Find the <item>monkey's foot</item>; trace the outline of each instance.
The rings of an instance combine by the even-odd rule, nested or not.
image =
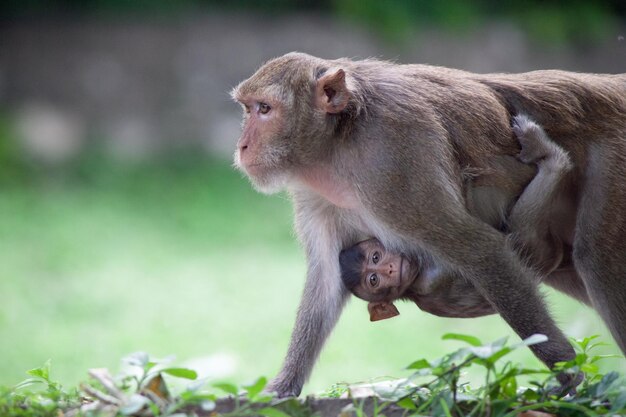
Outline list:
[[[512,125],[512,129],[521,145],[521,151],[518,155],[518,159],[527,164],[537,164],[550,165],[559,170],[568,170],[571,166],[571,162],[566,152],[549,138],[543,128],[524,115],[518,115],[513,118]]]
[[[277,398],[298,397],[301,391],[302,386],[292,381],[285,381],[279,376],[269,382],[264,391],[271,393],[275,393]]]
[[[575,395],[577,391],[576,392],[576,388],[584,379],[584,372],[579,372],[575,374],[567,373],[563,372],[556,376],[561,385],[560,387],[556,387],[549,392],[549,394],[554,395],[558,397],[562,397],[566,395]]]

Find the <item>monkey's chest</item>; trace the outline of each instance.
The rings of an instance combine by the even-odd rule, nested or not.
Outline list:
[[[316,194],[328,203],[341,209],[346,209],[353,210],[360,207],[360,201],[357,196],[354,186],[345,179],[337,176],[326,169],[319,168],[314,170],[310,170],[303,173],[299,179],[300,184]]]

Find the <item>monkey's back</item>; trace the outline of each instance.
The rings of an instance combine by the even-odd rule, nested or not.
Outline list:
[[[621,130],[626,124],[626,74],[611,75],[607,74],[590,74],[553,70],[543,70],[517,74],[491,74],[474,76],[477,81],[490,87],[500,98],[511,113],[526,113],[539,123],[553,136],[565,134],[583,134],[590,130],[597,131],[600,124],[604,128],[614,126]]]
[[[357,73],[363,74],[362,80],[371,85],[368,90],[383,88],[393,98],[394,92],[399,99],[422,98],[435,107],[447,129],[471,131],[477,125],[486,130],[489,123],[498,125],[499,109],[494,106],[494,99],[504,108],[510,117],[522,113],[529,116],[538,123],[559,143],[561,136],[580,135],[597,131],[600,124],[603,130],[607,128],[622,131],[626,125],[626,74],[596,74],[580,73],[557,70],[542,70],[523,73],[509,74],[500,73],[480,74],[449,68],[418,64],[401,65],[373,60],[351,62]]]
[[[510,129],[511,117],[520,114],[525,114],[537,122],[553,140],[570,152],[578,165],[583,165],[589,142],[605,140],[615,142],[626,151],[626,74],[592,74],[553,70],[543,70],[513,74],[478,74],[442,67],[415,64],[395,66],[404,76],[413,80],[412,86],[437,110],[439,120],[446,130],[457,155],[462,165],[483,168],[486,157],[517,154],[519,147]],[[604,136],[596,135],[598,131],[607,132]]]

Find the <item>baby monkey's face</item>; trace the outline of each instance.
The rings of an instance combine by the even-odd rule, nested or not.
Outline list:
[[[360,283],[354,290],[355,295],[364,300],[372,302],[383,301],[392,301],[402,296],[409,286],[413,283],[419,272],[417,266],[412,263],[402,254],[389,252],[377,239],[370,239],[357,244],[365,255],[362,267],[362,273]]]

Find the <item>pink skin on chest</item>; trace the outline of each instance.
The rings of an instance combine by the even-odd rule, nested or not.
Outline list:
[[[355,209],[359,207],[359,201],[355,192],[352,186],[349,182],[333,173],[330,169],[326,169],[318,167],[303,169],[299,176],[300,182],[337,207],[345,209]]]

